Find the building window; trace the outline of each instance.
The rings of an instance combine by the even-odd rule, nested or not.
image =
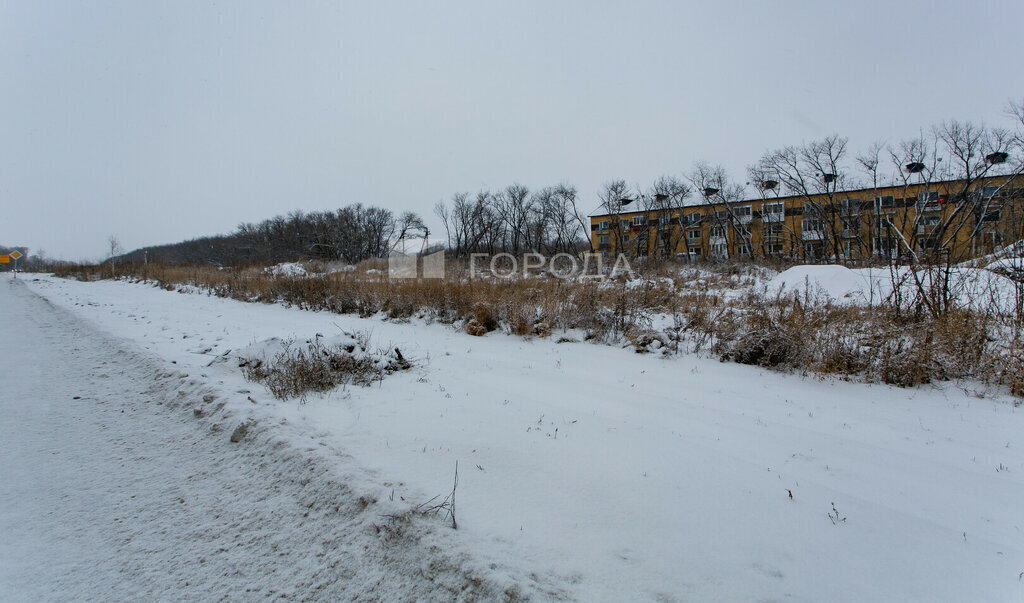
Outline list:
[[[621,240],[623,245],[627,244],[630,240],[630,236],[628,234],[624,234],[623,236],[622,234]]]
[[[771,255],[780,255],[784,253],[783,244],[781,243],[772,243],[767,245],[767,253]]]
[[[982,190],[982,199],[991,199],[995,196],[998,191],[1000,187],[998,186],[985,186]]]
[[[777,202],[767,203],[767,202],[762,205],[762,219],[766,222],[779,222],[783,221],[785,212],[783,202]]]
[[[642,226],[646,224],[646,216],[634,216],[631,223],[635,226]]]
[[[939,211],[939,206],[938,204],[940,199],[938,191],[932,191],[930,192],[923,192],[918,194],[916,208],[917,212],[932,211]]]
[[[629,230],[630,226],[630,221],[626,219],[622,219],[624,220],[620,220],[620,230]]]
[[[691,225],[699,223],[701,219],[701,214],[696,212],[687,214],[687,223]]]
[[[720,224],[716,224],[711,226],[710,231],[710,237],[726,237],[726,230],[725,226]]]
[[[849,198],[840,200],[840,207],[843,215],[855,215],[859,213],[861,208],[861,199],[857,198]]]
[[[802,222],[802,230],[805,232],[817,232],[822,230],[822,224],[820,219],[816,218],[804,218]]]
[[[687,237],[689,241],[693,241],[701,239],[701,230],[689,230],[687,233]]]
[[[606,247],[610,245],[610,237],[607,235],[603,235],[599,236],[599,245],[602,247]]]
[[[885,195],[876,197],[875,202],[876,210],[880,211],[894,208],[895,202],[895,197],[892,195]]]
[[[745,243],[741,243],[737,245],[737,251],[738,255],[743,256],[750,256],[750,251],[749,246]]]
[[[605,220],[603,220],[598,222],[599,231],[604,232],[608,230],[609,228],[609,221]]]

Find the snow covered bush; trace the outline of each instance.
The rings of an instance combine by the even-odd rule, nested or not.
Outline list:
[[[368,385],[388,374],[410,368],[411,364],[404,358],[399,349],[371,351],[368,345],[368,336],[347,334],[327,342],[319,336],[300,345],[291,340],[269,346],[279,348],[269,359],[263,354],[241,358],[240,366],[246,379],[264,384],[276,398],[285,399],[304,396],[309,392],[324,392],[345,384]]]

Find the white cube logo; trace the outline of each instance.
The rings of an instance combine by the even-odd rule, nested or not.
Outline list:
[[[388,276],[393,279],[426,278],[443,278],[445,271],[445,252],[443,250],[424,256],[412,255],[394,251],[388,256]]]

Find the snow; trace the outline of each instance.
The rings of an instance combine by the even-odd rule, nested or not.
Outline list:
[[[285,263],[281,263],[265,268],[264,273],[277,276],[299,277],[307,275],[307,268],[303,263],[297,262],[289,262]]]
[[[784,271],[766,282],[767,291],[772,294],[798,293],[812,297],[823,295],[833,302],[861,305],[876,305],[890,298],[896,289],[909,301],[917,296],[917,286],[912,272],[907,267],[887,268],[866,268],[852,269],[837,265],[798,265]],[[1020,285],[1002,275],[996,274],[986,269],[955,267],[949,271],[949,289],[962,306],[982,311],[995,308],[1012,315],[1022,294]],[[926,270],[916,272],[926,290],[935,277]]]
[[[27,291],[24,280],[0,279],[0,299],[7,315],[0,331],[0,413],[0,535],[0,599],[7,601],[94,600],[357,599],[376,592],[381,599],[450,600],[459,596],[493,598],[511,593],[544,598],[559,597],[561,591],[487,556],[458,553],[454,531],[414,518],[408,527],[415,539],[387,529],[379,513],[399,512],[372,485],[379,478],[344,461],[345,454],[283,418],[257,422],[234,403],[247,400],[247,389],[233,390],[206,374],[146,354],[131,341],[115,338]],[[250,426],[243,442],[230,443],[229,436],[244,417]]]
[[[1024,495],[1023,411],[1012,400],[966,384],[904,389],[781,374],[694,356],[656,357],[588,343],[556,343],[559,333],[547,340],[492,334],[475,339],[450,327],[418,321],[392,322],[173,292],[126,282],[83,283],[46,277],[27,283],[31,289],[159,366],[188,374],[195,385],[226,403],[215,420],[229,427],[243,420],[258,426],[242,445],[275,461],[285,448],[291,464],[309,453],[330,481],[317,472],[303,486],[310,497],[333,482],[373,500],[369,516],[399,513],[451,489],[456,460],[459,464],[458,531],[427,517],[410,528],[409,547],[423,541],[443,547],[450,578],[472,575],[496,592],[514,583],[525,596],[579,600],[1019,600],[1024,597],[1020,501]],[[369,332],[373,347],[398,348],[415,364],[368,387],[349,387],[302,403],[274,401],[262,387],[244,382],[235,361],[239,350],[270,341]],[[371,591],[384,598],[432,598],[431,591],[416,591],[408,569],[417,555],[434,554],[422,543],[388,567],[401,576]],[[806,271],[777,277],[788,288],[803,286],[809,276],[840,297],[860,283],[841,271]],[[324,524],[288,517],[289,536],[279,542],[297,542],[326,528]],[[352,538],[376,552],[377,540],[361,540],[369,519],[333,528],[338,539]],[[244,557],[235,566],[265,590],[282,577],[249,567]],[[300,566],[323,581],[341,571],[307,557]],[[226,503],[267,492],[267,483],[223,495]],[[360,576],[389,576],[374,569],[376,558],[359,565]],[[92,361],[66,381],[79,382],[94,375]],[[228,433],[192,436],[192,442],[214,438],[222,449]],[[143,417],[166,411],[139,404]],[[833,504],[845,521],[829,519]],[[115,382],[110,391],[135,391]]]
[[[986,265],[986,269],[991,270],[1024,271],[1024,257],[1016,257],[1012,258],[1005,258],[994,261]]]

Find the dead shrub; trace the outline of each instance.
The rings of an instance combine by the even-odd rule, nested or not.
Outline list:
[[[350,341],[331,345],[324,344],[319,337],[297,346],[294,341],[285,342],[283,349],[268,360],[261,358],[243,358],[239,364],[246,379],[264,384],[277,399],[285,399],[297,397],[302,398],[309,392],[325,392],[346,384],[368,385],[396,371],[405,370],[412,367],[397,348],[375,352],[368,351],[367,336],[351,336]]]
[[[780,330],[762,330],[748,333],[744,335],[730,347],[722,359],[731,360],[740,364],[757,365],[767,367],[790,366],[795,365],[798,349],[797,345],[788,334]]]
[[[465,322],[464,330],[470,335],[475,336],[482,336],[487,334],[488,330],[474,318],[472,318]]]
[[[492,306],[483,302],[476,302],[472,308],[472,319],[480,328],[484,329],[484,332],[489,332],[495,330],[498,326],[498,322],[496,314]]]

